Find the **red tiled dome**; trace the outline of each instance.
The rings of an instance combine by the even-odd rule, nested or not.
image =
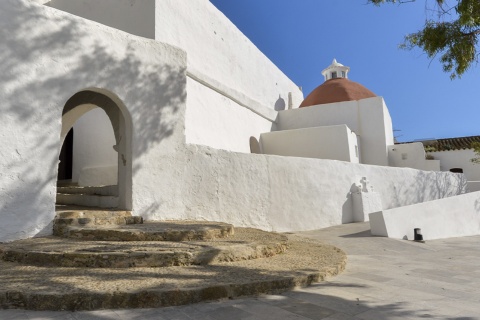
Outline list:
[[[346,78],[335,78],[326,81],[311,92],[304,100],[299,107],[307,107],[315,105],[348,101],[354,101],[372,97],[376,97],[376,95],[362,85]]]

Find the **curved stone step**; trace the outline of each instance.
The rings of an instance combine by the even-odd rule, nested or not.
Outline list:
[[[119,210],[115,210],[97,209],[91,208],[67,207],[66,209],[58,208],[56,216],[58,218],[100,218],[123,217],[127,217],[132,216],[131,211]]]
[[[114,196],[91,195],[87,194],[67,194],[57,193],[56,198],[56,203],[62,205],[74,205],[91,207],[108,208],[116,208],[118,205],[118,201],[119,201],[118,197]]]
[[[58,212],[54,220],[53,229],[53,234],[56,236],[67,236],[70,227],[85,227],[108,226],[116,225],[137,224],[143,224],[143,218],[139,216],[132,216],[130,211],[86,210],[64,210]]]
[[[19,308],[31,310],[92,310],[122,308],[155,308],[194,303],[205,301],[268,293],[277,293],[323,280],[329,276],[336,275],[344,269],[347,260],[344,252],[337,248],[312,240],[288,235],[289,251],[264,259],[256,259],[189,267],[143,268],[116,269],[110,268],[60,268],[29,266],[0,260],[0,308]],[[237,234],[242,233],[239,228]]]
[[[87,228],[81,227],[69,227],[65,234],[66,237],[78,239],[104,241],[183,241],[208,240],[218,238],[225,238],[234,234],[234,229],[232,225],[218,222],[190,221],[148,221],[141,224],[91,227]]]
[[[206,265],[214,263],[238,261],[269,257],[285,252],[287,248],[287,238],[282,235],[255,230],[246,231],[242,229],[236,235],[226,239],[217,239],[213,241],[171,242],[164,241],[160,242],[123,242],[89,241],[70,239],[64,239],[56,237],[45,237],[16,241],[3,246],[1,257],[4,261],[15,262],[30,265],[52,267],[122,268],[139,267],[162,267],[200,265]]]
[[[57,193],[64,194],[82,194],[91,195],[112,196],[118,196],[118,185],[100,186],[83,186],[85,187],[77,186],[73,186],[57,186]]]

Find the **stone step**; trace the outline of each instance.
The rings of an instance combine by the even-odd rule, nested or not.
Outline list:
[[[67,310],[74,311],[87,310],[166,307],[222,299],[232,299],[243,296],[256,296],[267,293],[277,293],[301,286],[306,286],[316,281],[321,281],[342,271],[345,267],[347,259],[345,253],[339,249],[314,240],[288,235],[288,251],[268,258],[245,260],[213,264],[184,267],[144,268],[66,268],[34,266],[0,260],[0,308],[17,308],[31,310]],[[237,229],[236,235],[230,239],[239,244],[248,241],[261,242],[265,235],[253,229],[251,234],[240,237],[246,229]],[[0,244],[0,256],[3,249],[7,244]]]
[[[0,256],[5,261],[44,267],[107,268],[152,267],[164,267],[198,265],[205,265],[270,257],[287,251],[287,238],[283,235],[256,230],[248,230],[240,229],[237,234],[225,239],[216,239],[212,241],[167,242],[142,242],[90,241],[52,237],[43,237],[17,241],[4,245]]]
[[[80,218],[76,219],[66,218],[58,218],[54,220],[53,225],[53,235],[59,237],[71,237],[71,230],[75,228],[92,228],[100,226],[113,225],[139,224],[143,223],[143,217],[133,216],[131,217],[114,217],[106,219],[100,219],[96,218],[92,219],[88,218]]]
[[[89,195],[87,194],[67,194],[57,193],[56,199],[56,203],[60,205],[72,205],[92,207],[103,208],[113,208],[118,207],[118,197],[112,196]]]
[[[226,238],[234,234],[234,229],[232,225],[226,223],[197,221],[148,221],[141,224],[129,224],[104,226],[100,225],[93,227],[85,227],[69,226],[67,230],[63,233],[65,237],[94,241],[184,241],[207,240],[222,238]]]
[[[101,219],[105,219],[115,217],[131,217],[132,215],[131,211],[121,210],[108,210],[97,208],[83,207],[85,208],[68,206],[66,207],[58,207],[57,210],[56,218],[60,218],[64,219],[73,218],[77,219],[84,218],[96,219],[95,218]]]
[[[73,183],[71,179],[67,179],[63,180],[58,180],[57,183],[57,187],[72,186],[78,186],[78,183],[74,182]]]
[[[118,185],[102,186],[75,186],[69,185],[67,186],[57,186],[57,193],[64,194],[84,194],[91,195],[112,196],[118,196]]]
[[[70,227],[89,227],[93,228],[97,226],[113,226],[118,225],[143,224],[143,218],[139,216],[131,216],[125,217],[119,216],[121,217],[97,218],[56,218],[54,221],[54,225],[61,226]]]
[[[53,229],[53,235],[58,236],[67,236],[71,227],[89,227],[122,225],[133,224],[143,224],[143,218],[139,216],[132,216],[130,211],[92,211],[67,211],[59,212],[54,220]]]

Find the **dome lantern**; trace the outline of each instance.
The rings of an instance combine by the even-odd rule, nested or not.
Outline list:
[[[349,67],[345,66],[344,65],[337,62],[335,58],[334,58],[331,65],[326,68],[322,71],[322,75],[324,76],[325,80],[326,81],[330,79],[341,78],[348,78],[348,73],[350,69]]]

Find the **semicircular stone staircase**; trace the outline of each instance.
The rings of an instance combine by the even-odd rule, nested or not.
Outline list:
[[[53,236],[26,239],[0,245],[0,307],[40,310],[88,310],[110,308],[158,307],[184,304],[202,301],[286,290],[296,286],[308,284],[343,270],[346,260],[343,252],[334,247],[306,242],[303,246],[284,235],[246,228],[235,228],[227,223],[199,221],[147,221],[126,211],[85,208],[68,209],[58,210],[53,226]],[[329,251],[330,263],[320,262],[319,253]],[[290,249],[302,248],[298,253]],[[311,251],[321,247],[320,252]]]

